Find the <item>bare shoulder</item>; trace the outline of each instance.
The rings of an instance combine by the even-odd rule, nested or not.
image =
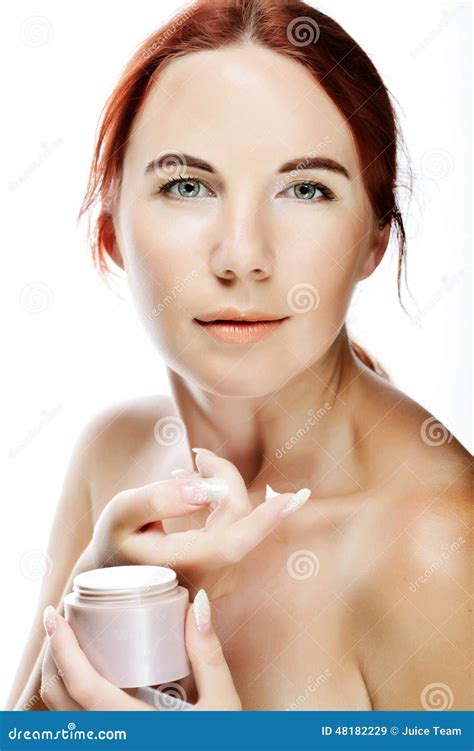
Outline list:
[[[472,456],[455,437],[440,417],[431,413],[414,399],[392,384],[367,371],[361,380],[362,384],[357,395],[359,402],[364,404],[364,416],[361,422],[359,444],[368,466],[372,468],[374,484],[388,482],[392,477],[394,487],[399,480],[400,486],[416,488],[415,496],[423,496],[423,487],[430,494],[435,486],[438,492],[448,491],[451,485],[456,484],[458,495],[466,495],[473,464]]]
[[[93,515],[95,519],[107,501],[122,489],[144,484],[158,478],[152,473],[158,471],[161,457],[167,445],[172,445],[173,439],[185,429],[177,414],[171,397],[164,395],[148,395],[140,397],[126,400],[106,406],[90,419],[85,429],[86,441],[88,447]]]
[[[473,467],[472,457],[442,423],[418,404],[390,387],[382,390],[385,408],[378,437],[378,452],[386,451],[378,484],[371,493],[369,511],[358,515],[357,532],[363,572],[350,588],[355,634],[354,646],[374,709],[472,709],[472,635],[471,598]]]

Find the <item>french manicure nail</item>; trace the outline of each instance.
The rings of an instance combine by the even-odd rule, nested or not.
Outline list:
[[[268,501],[273,499],[274,498],[279,497],[280,494],[274,491],[268,483],[266,486],[265,500]]]
[[[48,636],[51,636],[55,633],[57,624],[56,617],[56,610],[52,605],[48,605],[44,610],[43,619],[43,624],[45,629]]]
[[[193,611],[197,628],[202,634],[208,631],[211,625],[211,610],[209,600],[206,592],[204,589],[200,589],[195,596],[193,603]]]
[[[192,448],[192,451],[197,454],[199,451],[203,451],[208,453],[214,456],[217,456],[213,451],[206,448]]]
[[[181,493],[183,500],[189,503],[194,503],[201,504],[218,501],[222,500],[229,492],[229,484],[223,479],[218,477],[202,478],[200,477],[195,479],[190,480],[181,486]]]
[[[290,498],[286,505],[279,511],[279,516],[284,517],[296,511],[308,500],[311,495],[311,490],[307,488],[301,489]]]

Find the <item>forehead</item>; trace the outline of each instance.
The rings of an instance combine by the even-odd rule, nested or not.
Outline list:
[[[195,52],[173,60],[158,74],[134,123],[127,147],[126,162],[132,167],[155,158],[159,152],[168,148],[197,155],[219,165],[233,162],[247,167],[250,158],[253,166],[271,169],[288,159],[303,156],[311,151],[340,160],[352,174],[358,171],[357,153],[351,131],[343,116],[315,78],[299,63],[277,52],[252,44]]]

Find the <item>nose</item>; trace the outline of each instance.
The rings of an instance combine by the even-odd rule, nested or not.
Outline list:
[[[229,281],[240,279],[265,280],[271,276],[273,261],[267,242],[263,218],[258,206],[245,204],[239,206],[229,207],[222,218],[223,224],[222,239],[211,254],[210,265],[212,273],[219,279]]]

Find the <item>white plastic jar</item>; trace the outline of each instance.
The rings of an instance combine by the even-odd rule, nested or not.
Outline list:
[[[96,569],[79,574],[74,578],[73,591],[64,597],[65,616],[72,628],[81,647],[96,670],[109,681],[122,688],[144,687],[177,680],[190,674],[191,667],[185,648],[184,628],[189,599],[188,589],[178,585],[176,574],[171,568],[158,566],[134,565]]]

